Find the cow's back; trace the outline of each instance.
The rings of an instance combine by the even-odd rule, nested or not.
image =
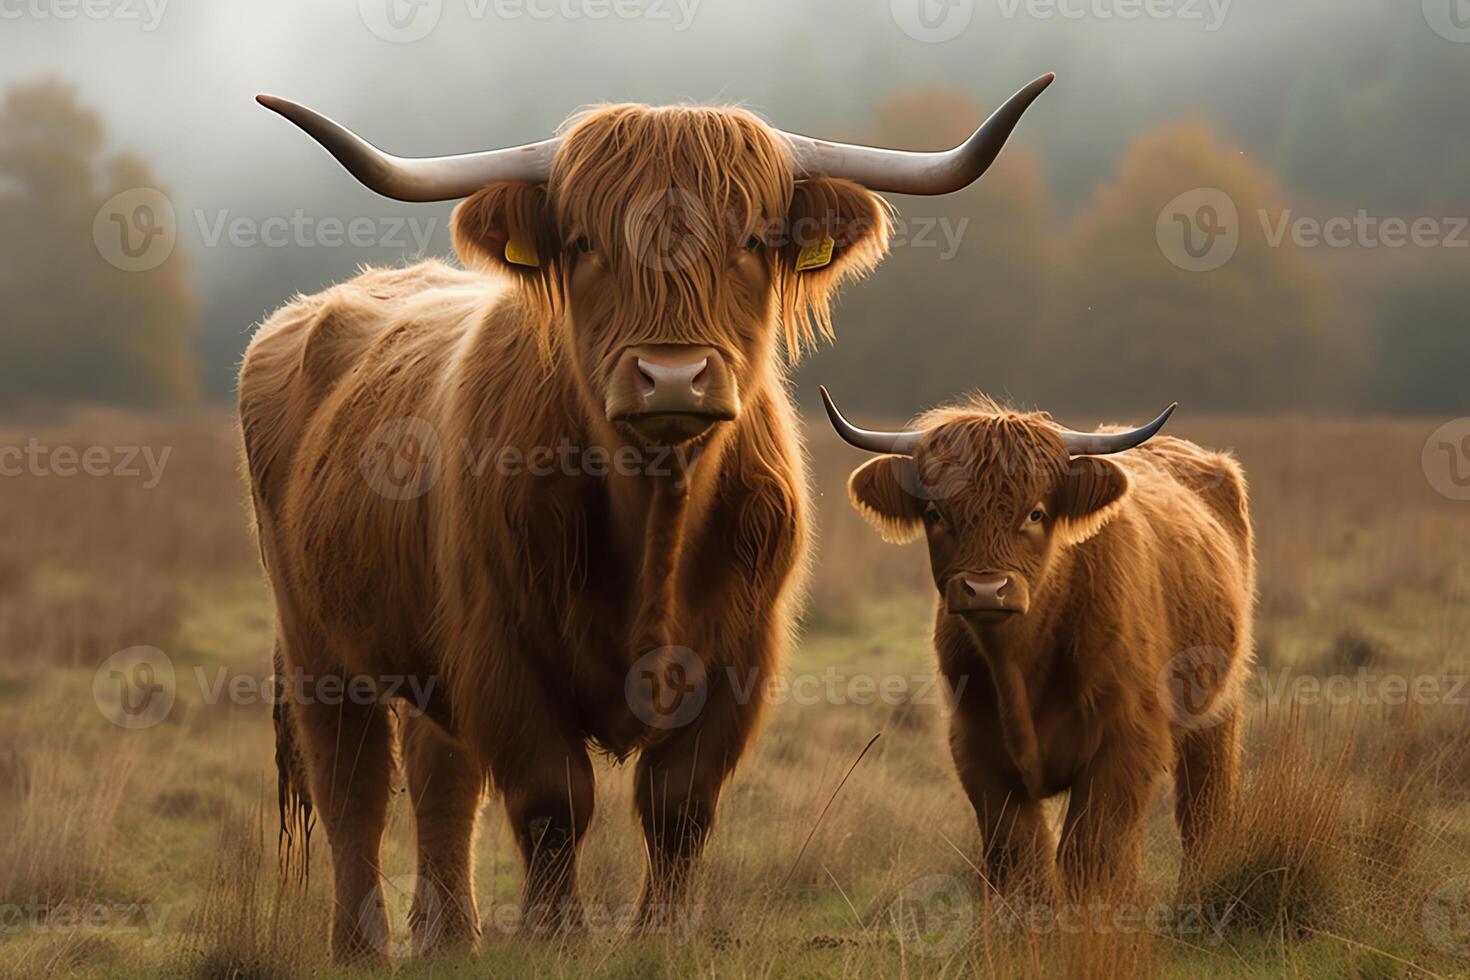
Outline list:
[[[256,510],[262,551],[281,600],[313,613],[319,629],[368,636],[384,629],[376,614],[390,605],[395,615],[383,618],[418,634],[432,602],[427,542],[431,534],[427,498],[434,472],[423,467],[445,465],[441,411],[445,378],[459,344],[497,297],[497,287],[482,277],[433,261],[406,268],[369,271],[314,296],[299,297],[262,324],[247,351],[240,376],[239,406],[246,464]],[[384,637],[389,644],[411,638]]]

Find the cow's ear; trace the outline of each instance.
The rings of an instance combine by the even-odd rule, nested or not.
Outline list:
[[[892,224],[889,204],[881,198],[852,181],[821,177],[796,182],[779,253],[781,303],[788,351],[793,360],[820,337],[831,338],[831,303],[843,282],[871,271],[888,251]]]
[[[1116,514],[1131,486],[1130,478],[1122,467],[1105,458],[1084,456],[1073,459],[1058,488],[1056,501],[1057,527],[1064,544],[1077,544],[1091,538]]]
[[[467,267],[507,272],[520,277],[547,278],[559,255],[544,186],[520,182],[497,182],[485,186],[455,208],[451,221],[451,236],[456,252]]]
[[[897,544],[914,540],[923,529],[924,502],[910,493],[904,487],[917,485],[912,475],[913,462],[909,457],[881,456],[868,462],[853,472],[848,483],[849,497],[855,508],[876,528],[883,539]]]

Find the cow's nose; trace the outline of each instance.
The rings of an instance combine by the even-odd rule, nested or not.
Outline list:
[[[946,587],[946,608],[950,614],[986,614],[1001,616],[1024,613],[1028,606],[1028,591],[1022,578],[1012,573],[993,570],[976,572],[964,571],[952,575]]]
[[[736,385],[720,352],[709,346],[660,344],[632,346],[621,354],[607,390],[605,407],[608,420],[625,424],[646,437],[655,437],[660,441],[679,442],[699,435],[715,422],[735,419],[740,407]]]

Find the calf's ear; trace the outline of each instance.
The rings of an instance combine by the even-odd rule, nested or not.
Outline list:
[[[907,491],[904,485],[917,485],[912,476],[913,461],[905,456],[880,456],[868,462],[853,472],[848,483],[849,497],[855,508],[876,528],[883,539],[893,543],[903,543],[914,540],[923,529],[924,502]]]
[[[1064,544],[1076,544],[1085,541],[1097,533],[1118,511],[1131,486],[1131,479],[1122,467],[1105,458],[1084,456],[1073,459],[1058,488],[1056,501],[1057,529]]]
[[[523,279],[547,279],[560,251],[556,243],[544,186],[512,181],[488,184],[455,207],[451,221],[451,236],[456,252],[467,267],[504,272]]]

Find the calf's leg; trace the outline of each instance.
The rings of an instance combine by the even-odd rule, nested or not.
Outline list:
[[[1164,766],[1147,746],[1134,746],[1132,751],[1104,750],[1087,766],[1072,787],[1058,852],[1064,883],[1072,901],[1100,892],[1119,897],[1127,895],[1136,881],[1141,862],[1144,818],[1149,800]]]
[[[1186,732],[1180,739],[1176,753],[1174,772],[1176,800],[1175,816],[1182,843],[1181,883],[1190,883],[1198,872],[1212,842],[1229,820],[1237,795],[1241,750],[1241,708],[1237,705],[1217,723],[1207,727]]]

